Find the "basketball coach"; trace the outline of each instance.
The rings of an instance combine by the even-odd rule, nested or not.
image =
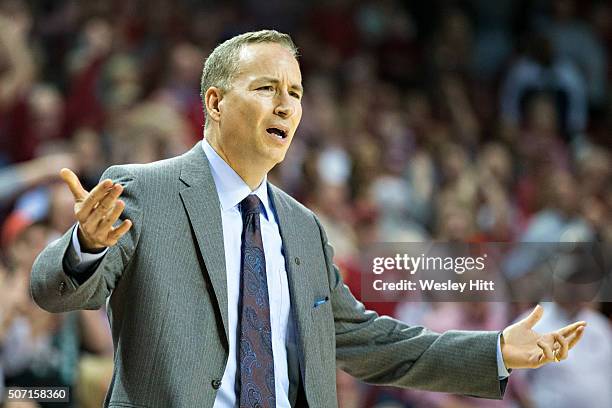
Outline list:
[[[266,180],[268,172],[285,157],[301,118],[302,81],[295,45],[288,35],[268,30],[237,35],[216,47],[204,64],[201,87],[206,116],[203,140],[179,157],[148,164],[111,166],[96,187],[86,192],[73,172],[64,168],[60,174],[74,195],[77,224],[41,252],[32,269],[31,292],[36,302],[51,313],[83,309],[97,309],[107,302],[114,344],[114,372],[104,405],[110,407],[337,407],[336,366],[369,383],[502,399],[511,368],[532,368],[565,359],[584,331],[585,322],[578,322],[542,336],[531,329],[544,313],[539,306],[524,320],[497,332],[451,331],[440,334],[367,311],[350,293],[333,261],[333,250],[316,215]]]

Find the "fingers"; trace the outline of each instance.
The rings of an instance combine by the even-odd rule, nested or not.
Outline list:
[[[84,222],[90,215],[96,206],[103,198],[109,191],[109,189],[114,185],[110,179],[105,179],[98,184],[89,194],[84,200],[82,205],[77,214],[78,222]]]
[[[577,343],[583,335],[585,329],[584,325],[578,325],[574,331],[569,336],[565,336],[558,331],[547,334],[537,341],[538,346],[542,351],[537,360],[536,367],[554,361],[559,362],[567,359],[569,352]],[[533,363],[536,361],[533,355],[529,360]],[[551,347],[551,342],[555,344]],[[580,324],[584,322],[576,322]]]
[[[107,211],[111,210],[114,205],[116,200],[123,191],[123,187],[119,184],[115,184],[108,192],[99,202],[98,205],[103,211]]]
[[[555,350],[555,356],[557,360],[561,361],[566,359],[568,355],[569,346],[569,342],[568,341],[564,336],[559,333],[554,333],[552,334],[556,342],[555,347],[557,343],[560,345],[560,349]]]
[[[102,248],[114,246],[123,235],[129,231],[133,224],[130,220],[125,220],[116,228],[112,227],[112,224],[118,219],[125,207],[124,201],[119,201],[92,233],[86,235],[86,239],[88,244],[88,248],[93,249],[102,249]]]
[[[538,347],[541,349],[543,354],[541,355],[540,356],[538,363],[541,364],[554,361],[554,354],[552,349],[550,345],[545,342],[541,340],[538,340],[537,343]]]
[[[76,201],[81,201],[85,199],[88,193],[82,186],[77,176],[70,169],[66,168],[62,168],[60,171],[60,176],[67,185]]]
[[[571,335],[567,337],[568,343],[568,349],[572,349],[578,342],[581,339],[585,329],[585,326],[580,326]]]
[[[115,208],[117,200],[119,196],[123,191],[123,186],[116,184],[108,191],[96,205],[89,215],[89,220],[93,225],[97,227],[99,223],[111,214]]]
[[[115,245],[120,238],[126,233],[129,231],[132,226],[132,222],[129,220],[124,220],[118,227],[114,228],[111,229],[111,231],[108,236],[109,244],[110,245]]]
[[[543,308],[539,305],[537,305],[534,309],[531,313],[529,313],[531,314],[521,321],[521,325],[522,324],[529,328],[533,328],[535,325],[541,318],[543,314]]]
[[[563,336],[567,336],[581,326],[586,326],[587,323],[584,321],[579,321],[574,323],[573,323],[558,330],[557,332],[563,335]]]
[[[114,204],[112,208],[108,211],[100,223],[98,227],[99,229],[110,232],[112,226],[119,218],[125,207],[125,203],[121,200],[117,200]]]

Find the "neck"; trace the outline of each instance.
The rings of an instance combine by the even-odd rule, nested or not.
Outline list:
[[[241,158],[241,160],[237,160],[218,142],[217,138],[205,131],[205,138],[218,155],[230,166],[249,187],[253,191],[257,189],[270,169],[262,168],[260,163],[252,163]]]

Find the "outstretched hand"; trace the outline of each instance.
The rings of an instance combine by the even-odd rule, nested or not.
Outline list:
[[[505,365],[508,369],[525,368],[537,368],[551,362],[558,362],[567,358],[569,352],[578,342],[582,336],[586,325],[584,321],[575,322],[556,331],[544,334],[539,334],[532,329],[543,315],[544,309],[539,305],[525,318],[503,330],[501,348]]]
[[[113,184],[112,180],[108,179],[103,180],[89,192],[84,189],[75,173],[64,167],[60,172],[60,176],[68,186],[75,200],[74,210],[75,216],[79,223],[78,237],[82,250],[86,252],[98,252],[103,249],[114,245],[131,227],[133,222],[126,220],[116,227],[112,225],[118,220],[125,207],[125,203],[117,198],[122,194],[123,188],[120,184]]]

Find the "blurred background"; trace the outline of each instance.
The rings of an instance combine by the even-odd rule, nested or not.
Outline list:
[[[3,386],[72,386],[73,407],[100,407],[112,374],[112,343],[105,310],[52,315],[35,307],[28,293],[30,265],[43,247],[73,225],[73,202],[69,190],[57,180],[60,167],[75,169],[87,189],[95,185],[104,168],[119,163],[152,161],[181,154],[202,138],[203,118],[199,82],[204,59],[216,44],[238,33],[270,27],[291,34],[299,49],[305,89],[303,118],[285,162],[272,171],[270,179],[316,212],[324,223],[346,282],[358,297],[361,283],[360,252],[371,243],[395,241],[513,242],[612,241],[612,131],[612,4],[602,0],[568,0],[360,1],[352,0],[294,1],[98,0],[92,3],[73,0],[0,1],[0,397]],[[612,314],[609,302],[547,303],[539,331],[551,330],[576,319],[589,321],[584,337],[567,361],[535,370],[513,372],[505,399],[497,402],[457,396],[368,386],[338,371],[338,395],[340,407],[612,407]],[[439,331],[451,329],[500,329],[521,316],[533,303],[453,303],[408,299],[401,303],[381,302],[366,305],[380,312]],[[538,264],[524,263],[507,278],[518,279],[537,272]],[[570,274],[581,274],[579,265]]]

